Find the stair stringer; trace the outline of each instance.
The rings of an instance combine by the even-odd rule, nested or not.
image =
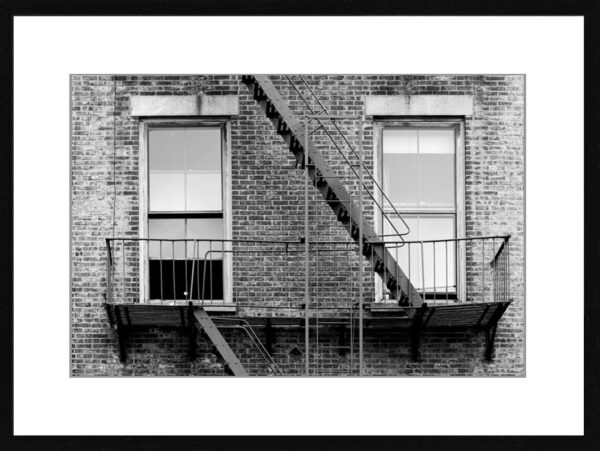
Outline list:
[[[196,327],[207,335],[235,377],[236,376],[249,376],[245,369],[220,332],[210,317],[203,308],[197,308],[194,310],[194,314],[196,321]]]

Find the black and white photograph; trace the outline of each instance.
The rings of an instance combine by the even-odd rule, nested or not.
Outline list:
[[[452,377],[526,377],[525,342],[525,74],[303,74],[70,74],[70,155],[71,261],[70,376],[77,377],[153,376]]]
[[[13,39],[4,46],[2,122],[14,151],[5,153],[1,210],[8,206],[13,239],[1,242],[12,252],[13,275],[2,310],[5,426],[0,436],[1,449],[287,449],[527,449],[597,449],[598,347],[595,231],[598,215],[588,214],[598,165],[589,149],[596,115],[593,69],[584,90],[584,66],[592,48],[587,8],[578,5],[544,11],[566,16],[543,16],[521,3],[484,14],[490,4],[474,4],[475,10],[403,4],[386,12],[373,4],[322,2],[287,16],[283,2],[268,2],[267,11],[247,2],[236,9],[227,2],[204,2],[128,4],[114,17],[107,2],[27,10],[10,5],[0,30]]]

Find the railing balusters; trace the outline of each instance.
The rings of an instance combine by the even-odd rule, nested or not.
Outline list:
[[[126,291],[125,270],[125,241],[123,238],[121,241],[121,246],[122,246],[121,250],[122,256],[122,276],[123,296],[123,301],[125,304],[126,300]]]
[[[436,243],[434,242],[432,243],[433,247],[433,295],[434,303],[436,300],[436,296],[437,292],[436,287]]]
[[[422,276],[421,283],[424,300],[426,298],[425,293],[426,293],[425,286],[425,281],[424,260],[424,245],[423,241],[420,241],[421,257],[421,278]]]
[[[507,302],[510,298],[510,236],[490,236],[486,237],[431,240],[368,243],[371,247],[369,251],[373,262],[375,257],[374,246],[383,246],[399,263],[398,267],[408,266],[406,275],[410,286],[414,283],[418,290],[435,303],[450,304],[455,298],[450,292],[451,273],[450,264],[457,271],[461,258],[461,252],[468,251],[467,263],[469,268],[465,299],[460,296],[457,288],[455,302]],[[137,302],[135,297],[137,283],[148,282],[147,275],[134,275],[137,264],[136,255],[154,248],[151,243],[159,243],[158,266],[152,266],[151,277],[160,276],[160,281],[151,280],[151,287],[160,288],[160,303],[164,305],[168,285],[167,277],[172,277],[173,303],[178,301],[177,284],[184,285],[182,281],[177,282],[177,246],[185,243],[185,298],[188,302],[196,298],[203,306],[205,300],[215,301],[222,282],[213,283],[218,272],[211,254],[238,253],[224,249],[225,242],[237,243],[237,240],[157,239],[137,239],[115,238],[106,240],[106,259],[107,302]],[[333,266],[346,262],[349,280],[348,288],[350,319],[354,321],[352,298],[355,288],[354,283],[364,283],[355,276],[357,269],[348,253],[356,251],[354,242],[328,242],[327,245],[342,245],[344,248],[324,248],[322,252],[346,252],[345,256],[331,262]],[[261,259],[267,257],[265,253],[278,252],[269,247],[266,251],[263,246],[268,240],[239,240],[240,243],[254,243],[251,252],[258,251]],[[384,300],[388,291],[388,283],[396,276],[396,283],[400,282],[399,273],[385,272],[377,265],[383,280]],[[171,274],[167,276],[164,266],[168,251],[163,249],[164,243],[171,242]],[[420,248],[417,254],[417,278],[413,277],[412,247],[415,243]],[[275,242],[286,246],[285,254],[298,252],[287,247],[298,242]],[[204,257],[200,257],[201,242],[208,243],[209,248]],[[233,297],[240,297],[240,289],[232,281]],[[481,263],[477,262],[477,242],[481,242]],[[410,306],[414,300],[409,290],[406,297]],[[149,241],[149,246],[133,244],[139,241]],[[445,287],[445,295],[438,296],[439,287]],[[443,259],[437,246],[443,243]],[[481,292],[473,290],[480,280]],[[364,264],[363,257],[357,259],[359,267]],[[433,264],[425,263],[428,257],[433,257]],[[442,280],[438,287],[437,280],[440,270]],[[277,282],[269,283],[269,289],[273,290]],[[431,253],[424,248],[430,243],[432,247]],[[187,247],[193,242],[192,256]],[[488,280],[488,264],[491,271],[491,280]],[[407,263],[402,252],[408,252]],[[147,258],[156,258],[156,254],[149,254]],[[155,301],[159,294],[152,291]],[[452,286],[456,288],[460,278],[456,277],[456,284]],[[476,274],[480,263],[481,275]],[[129,269],[125,266],[131,263],[134,267]],[[321,242],[311,242],[317,247]],[[328,260],[320,263],[330,265]],[[152,300],[151,296],[141,302]],[[388,246],[396,247],[393,252]],[[218,249],[214,243],[221,243]],[[131,250],[128,257],[127,246]],[[449,254],[454,248],[454,256]],[[123,265],[119,272],[118,264]],[[432,282],[433,292],[429,291]],[[488,261],[489,254],[494,256]]]
[[[175,241],[171,239],[172,261],[172,274],[173,296],[173,303],[175,306],[176,302],[176,278],[175,257]]]
[[[193,298],[194,279],[194,275],[196,260],[195,261],[196,249],[197,242],[195,239],[193,242],[194,246],[193,247],[192,264],[189,291],[187,297],[186,296],[188,302],[192,300]],[[185,243],[186,249],[187,250],[187,240]],[[186,256],[186,268],[187,266],[187,255]],[[187,274],[186,276],[186,285],[187,283]]]
[[[508,240],[507,240],[506,244],[507,258],[507,273],[510,273],[510,244]],[[510,298],[510,278],[506,277],[507,288],[506,292],[507,302]]]
[[[189,242],[185,241],[183,242],[184,246],[184,281],[185,285],[184,296],[186,296],[186,300],[187,300],[188,286],[188,271],[187,264],[188,266],[187,251],[188,243]]]
[[[107,262],[107,271],[106,275],[107,285],[107,302],[112,304],[113,296],[112,292],[113,288],[113,282],[112,278],[113,266],[111,251],[111,242],[107,238],[106,242],[106,246],[107,256],[106,254]]]
[[[400,265],[396,264],[395,275],[395,280],[396,286],[398,286],[400,285],[399,280],[399,266]],[[397,264],[398,262],[398,247],[396,247],[395,250],[395,260]]]
[[[482,247],[482,295],[482,301],[485,302],[485,239],[481,239]]]
[[[411,286],[411,247],[412,243],[409,242],[408,245],[408,287],[412,287]],[[409,305],[412,305],[412,290],[409,288]]]
[[[162,240],[159,240],[160,249],[159,252],[159,257],[160,265],[159,263],[160,279],[160,286],[161,306],[164,302],[163,285],[163,259],[162,250],[163,244]]]
[[[197,299],[200,303],[201,298],[201,294],[200,289],[201,289],[200,284],[200,245],[201,244],[196,241],[198,246],[197,249],[195,257],[197,264],[196,278],[197,278],[196,282],[197,290]]]
[[[446,262],[445,269],[445,278],[446,304],[450,303],[449,302],[449,298],[448,273],[448,242],[446,239],[445,244],[445,258]]]
[[[212,241],[213,240],[209,241],[210,263],[210,272],[209,276],[210,280],[209,279],[210,295],[210,300],[213,301],[213,285],[212,287],[213,277],[212,271],[213,267],[212,264],[213,260],[212,251]]]

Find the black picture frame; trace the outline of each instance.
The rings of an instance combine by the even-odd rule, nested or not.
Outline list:
[[[597,151],[600,95],[597,84],[600,79],[600,40],[596,31],[600,17],[600,2],[586,1],[539,1],[517,2],[507,1],[485,2],[470,0],[444,2],[428,0],[389,1],[333,0],[327,2],[312,0],[290,3],[279,0],[257,0],[250,2],[235,0],[178,0],[114,1],[39,0],[35,1],[0,1],[0,103],[2,147],[0,151],[0,213],[3,218],[4,239],[0,240],[0,271],[3,297],[0,303],[0,337],[2,345],[0,349],[0,402],[0,449],[11,450],[29,449],[42,450],[172,449],[187,450],[273,449],[292,450],[318,448],[334,450],[363,449],[393,450],[400,449],[455,450],[476,449],[511,449],[594,450],[600,448],[600,383],[598,376],[600,353],[600,284],[598,274],[600,247],[596,233],[600,228],[600,210],[597,205],[600,162]],[[281,437],[273,430],[273,436],[186,437],[118,436],[13,436],[13,292],[20,287],[13,286],[13,162],[13,20],[14,16],[45,15],[328,15],[432,15],[558,15],[583,16],[585,27],[585,176],[584,185],[585,207],[585,270],[584,365],[585,404],[583,436],[359,436]],[[485,415],[486,410],[495,408],[492,395],[489,400],[473,407],[475,414]],[[357,411],[355,427],[360,428],[361,416]]]

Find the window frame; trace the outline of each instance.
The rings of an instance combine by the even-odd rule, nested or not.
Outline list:
[[[373,135],[374,149],[373,156],[374,174],[376,182],[383,187],[383,131],[387,128],[430,129],[449,128],[455,130],[455,210],[428,208],[424,209],[412,208],[401,209],[397,207],[398,212],[408,215],[428,214],[433,215],[455,214],[455,238],[466,237],[465,200],[466,202],[465,185],[466,180],[465,167],[465,117],[428,117],[383,117],[375,118],[373,125]],[[456,296],[459,301],[465,299],[466,289],[466,251],[464,247],[457,252],[456,271],[456,281],[457,285]],[[383,300],[383,282],[376,276],[375,283],[375,300]],[[377,231],[383,235],[383,224],[381,218],[381,213],[377,211],[374,220],[374,224]],[[378,202],[383,206],[383,195],[378,192]]]
[[[229,117],[215,117],[206,118],[140,118],[139,127],[139,237],[148,238],[150,213],[149,204],[149,131],[153,128],[180,128],[209,127],[221,129],[221,164],[222,216],[225,229],[224,240],[232,240],[232,224],[231,147],[231,126]],[[233,270],[231,250],[231,242],[225,241],[223,248],[223,272],[224,276],[223,285],[224,300],[205,300],[204,305],[220,305],[233,306]],[[143,281],[140,285],[140,303],[154,303],[158,301],[149,298],[150,288],[149,253],[149,247],[147,242],[141,241],[140,246],[140,269]],[[166,216],[176,216],[184,218],[199,217],[214,217],[215,212],[197,213],[175,213],[155,213],[155,217]]]

